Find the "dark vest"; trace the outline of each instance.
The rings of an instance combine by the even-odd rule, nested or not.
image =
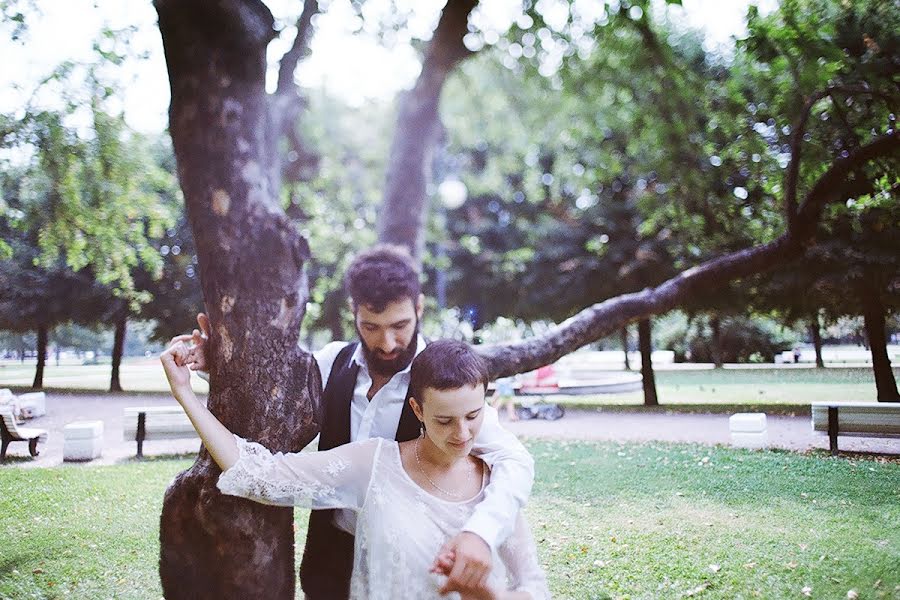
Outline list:
[[[310,600],[341,600],[349,597],[349,585],[353,562],[354,537],[333,525],[334,510],[315,510],[310,513],[306,542],[300,572],[301,587]],[[319,450],[328,450],[350,442],[350,409],[359,367],[350,360],[358,346],[357,342],[349,344],[339,352],[334,362],[322,395],[322,422],[319,441]],[[419,423],[408,402],[410,396],[407,392],[399,421],[395,439],[399,442],[415,439],[420,433]]]

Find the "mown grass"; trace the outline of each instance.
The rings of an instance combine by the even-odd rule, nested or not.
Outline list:
[[[661,370],[656,372],[657,392],[664,410],[715,412],[735,412],[754,410],[775,414],[808,412],[808,404],[813,401],[876,401],[876,391],[871,368],[837,368],[817,369],[773,368],[733,369]],[[106,365],[65,365],[57,367],[48,364],[44,381],[46,391],[54,393],[104,393],[108,388],[110,366]],[[156,359],[132,359],[123,364],[120,378],[127,393],[168,393],[168,388],[161,367]],[[644,404],[642,391],[620,394],[573,396],[551,396],[548,400],[575,407],[603,407],[627,409]],[[0,387],[11,387],[17,393],[28,391],[33,377],[33,365],[0,364]],[[196,393],[208,393],[208,384],[195,376],[192,380]],[[900,381],[900,369],[894,369],[895,375]]]
[[[109,388],[111,369],[110,364],[82,365],[68,363],[57,366],[51,358],[45,368],[43,381],[44,391],[81,391],[106,392]],[[170,392],[160,361],[155,358],[132,358],[123,360],[120,370],[120,381],[126,392]],[[22,364],[14,362],[6,362],[0,365],[0,387],[12,388],[16,393],[29,391],[35,375],[35,364]],[[192,385],[196,393],[208,393],[208,384],[198,377],[192,377]]]
[[[555,598],[803,598],[805,587],[812,598],[846,598],[848,590],[856,590],[861,598],[900,598],[900,463],[882,460],[837,458],[773,451],[755,452],[693,445],[530,442],[539,471],[528,513]],[[107,467],[66,466],[48,469],[0,468],[0,534],[4,540],[0,558],[0,598],[160,598],[157,573],[158,523],[164,489],[175,474],[190,465],[190,460],[159,459]],[[306,512],[297,510],[298,544],[303,545]]]
[[[655,373],[659,403],[667,408],[680,411],[729,412],[744,410],[757,410],[770,413],[800,413],[809,411],[809,403],[813,401],[877,401],[874,377],[870,368],[837,368],[815,369],[771,368],[761,369],[661,370]],[[644,401],[642,390],[622,394],[548,397],[548,400],[575,407],[623,407],[641,406]],[[900,380],[900,369],[894,369],[895,376]]]

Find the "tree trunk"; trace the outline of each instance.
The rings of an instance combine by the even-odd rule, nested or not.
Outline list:
[[[32,386],[33,389],[41,389],[43,386],[43,378],[47,355],[48,335],[48,326],[43,324],[38,326],[37,335],[37,363],[35,377]]]
[[[719,318],[717,315],[713,315],[710,319],[711,337],[711,353],[715,369],[716,368],[722,368],[724,363],[722,353],[721,330],[721,323]]]
[[[862,304],[865,330],[871,352],[878,402],[900,402],[900,398],[887,350],[887,341],[885,325],[885,309],[880,296],[880,289],[870,280],[866,280],[860,287],[860,296]]]
[[[299,451],[318,431],[317,405],[322,383],[310,355],[300,350],[297,343],[308,293],[304,265],[309,256],[308,247],[280,206],[276,148],[265,94],[266,48],[275,34],[272,13],[258,0],[155,0],[171,86],[170,129],[188,216],[196,244],[201,285],[211,325],[208,356],[210,375],[209,408],[229,430],[277,452]],[[262,598],[288,600],[295,597],[293,511],[221,495],[215,487],[220,470],[203,447],[193,466],[177,476],[165,494],[160,526],[160,577],[165,598]]]
[[[323,309],[325,312],[324,319],[330,331],[332,340],[342,340],[346,339],[342,314],[342,309],[346,304],[347,299],[343,287],[341,286],[326,295],[323,305]]]
[[[825,367],[822,355],[822,343],[819,316],[815,313],[810,320],[810,332],[815,351],[816,368],[825,368]]]
[[[629,348],[628,343],[629,339],[628,333],[628,329],[627,325],[622,327],[621,332],[621,341],[623,349],[624,361],[624,368],[626,371],[630,371],[631,367],[629,359]]]
[[[434,33],[425,57],[420,74],[413,88],[402,95],[399,104],[397,122],[389,158],[383,203],[379,220],[379,241],[402,245],[408,248],[417,262],[421,262],[424,240],[426,209],[426,187],[431,175],[431,164],[435,146],[440,134],[440,121],[438,110],[440,95],[447,78],[457,64],[472,53],[463,45],[463,38],[468,32],[468,17],[478,0],[448,0]]]
[[[658,406],[659,404],[656,389],[651,355],[652,351],[651,328],[651,323],[650,319],[642,319],[638,321],[638,328],[639,346],[641,357],[641,372],[645,406]]]
[[[123,312],[116,320],[114,338],[114,344],[112,352],[112,368],[109,392],[119,392],[123,391],[121,386],[119,377],[121,360],[123,356],[127,322],[127,312]]]

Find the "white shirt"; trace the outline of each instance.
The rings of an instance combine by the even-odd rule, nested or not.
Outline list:
[[[354,600],[394,600],[398,598],[414,598],[418,600],[459,600],[459,594],[440,595],[438,591],[445,579],[428,572],[434,558],[443,543],[457,533],[476,508],[487,502],[486,492],[493,484],[494,475],[486,470],[484,481],[491,481],[477,495],[463,501],[448,501],[429,493],[413,481],[403,467],[398,445],[395,441],[378,438],[343,445],[328,451],[272,454],[262,446],[235,436],[239,451],[239,460],[219,477],[217,484],[222,493],[244,497],[268,504],[326,509],[348,509],[359,515],[354,545],[354,562],[350,586],[350,598]],[[550,597],[545,576],[537,561],[534,539],[522,516],[516,511],[510,518],[514,524],[513,533],[495,551],[488,582],[503,589],[528,592],[534,600],[544,600]]]
[[[496,410],[485,403],[483,425],[476,439],[473,451],[492,469],[491,483],[486,487],[483,500],[477,505],[461,530],[474,533],[486,541],[492,550],[496,550],[514,529],[516,516],[527,501],[533,483],[534,473],[533,459],[514,435],[500,426]],[[359,367],[350,413],[350,442],[373,438],[394,439],[409,385],[410,366],[395,374],[369,401],[367,396],[372,380],[360,343],[351,358]],[[349,342],[332,342],[313,354],[319,367],[324,387],[338,354]],[[335,524],[350,533],[354,533],[356,516],[353,511],[336,511]],[[424,349],[425,341],[420,335],[417,340],[416,355]]]

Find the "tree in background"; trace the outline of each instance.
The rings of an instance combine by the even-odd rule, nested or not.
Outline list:
[[[172,220],[172,203],[175,197],[175,181],[171,173],[163,169],[151,153],[148,140],[127,130],[122,115],[112,114],[108,107],[114,89],[105,80],[104,69],[121,64],[128,49],[121,47],[128,32],[104,31],[95,46],[96,62],[85,64],[64,63],[42,82],[41,91],[59,90],[63,106],[58,109],[27,107],[21,117],[5,116],[3,120],[8,125],[2,144],[16,160],[25,164],[16,171],[14,186],[17,205],[11,220],[12,228],[34,233],[33,245],[38,254],[23,257],[49,273],[64,268],[86,275],[107,290],[105,306],[93,314],[93,320],[115,323],[110,390],[121,391],[119,372],[127,320],[151,295],[135,287],[135,274],[142,269],[150,279],[160,277],[161,259],[151,240],[159,238]],[[78,121],[89,120],[88,133],[79,132]],[[160,202],[161,193],[170,195],[170,203]],[[5,170],[12,169],[12,159],[7,159]]]

